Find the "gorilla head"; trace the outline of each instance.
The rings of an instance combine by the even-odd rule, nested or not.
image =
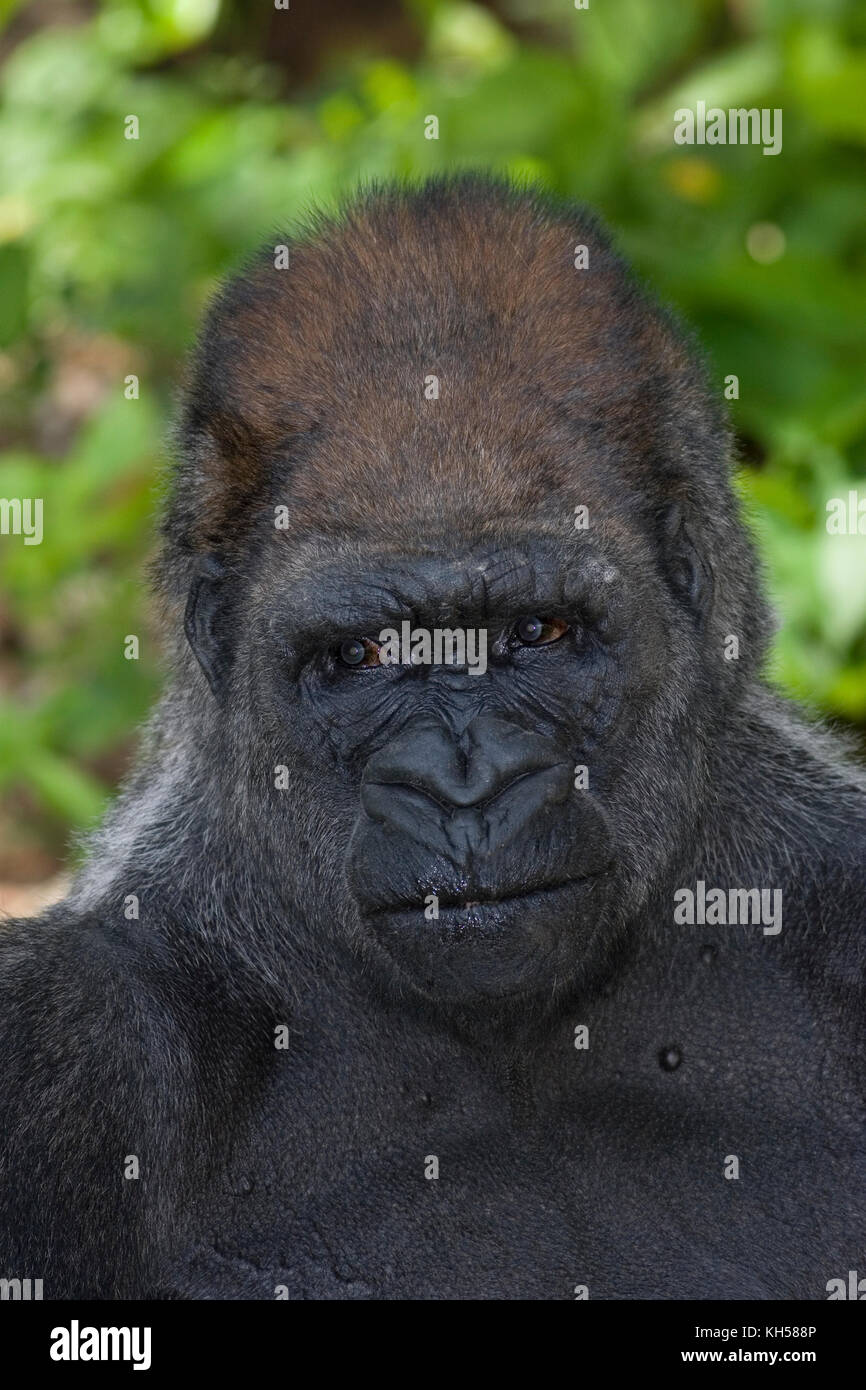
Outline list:
[[[669,881],[700,811],[711,744],[731,702],[759,664],[768,629],[752,556],[728,482],[728,441],[721,411],[680,331],[638,289],[589,216],[478,178],[368,194],[333,222],[321,221],[283,250],[271,248],[220,295],[195,358],[181,433],[182,460],[167,522],[161,581],[208,682],[180,659],[199,757],[207,760],[259,875],[279,880],[311,937],[351,946],[371,970],[442,1003],[547,994],[595,975],[661,880]],[[382,632],[407,625],[412,632],[468,631],[487,654],[483,674],[462,659],[385,661]]]

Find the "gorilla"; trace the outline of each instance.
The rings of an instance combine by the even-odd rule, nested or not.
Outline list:
[[[373,189],[260,255],[218,295],[190,365],[154,577],[172,670],[134,773],[91,845],[65,902],[0,932],[0,1036],[2,1040],[0,1276],[43,1279],[45,1298],[270,1299],[826,1299],[866,1257],[864,1038],[866,784],[836,736],[804,719],[773,692],[764,676],[773,615],[730,479],[732,444],[719,398],[690,339],[636,282],[586,210],[476,174]]]

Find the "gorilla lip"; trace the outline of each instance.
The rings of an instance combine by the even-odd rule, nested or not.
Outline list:
[[[607,872],[609,865],[594,873],[567,879],[554,883],[537,885],[507,891],[500,894],[486,893],[482,890],[475,890],[474,896],[459,896],[454,892],[441,894],[439,901],[439,921],[452,921],[466,924],[489,919],[493,909],[509,906],[513,903],[541,901],[547,896],[586,886]],[[417,904],[405,902],[377,909],[370,915],[375,918],[405,916],[417,909]]]

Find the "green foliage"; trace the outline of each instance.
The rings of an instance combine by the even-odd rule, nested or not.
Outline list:
[[[157,684],[155,647],[140,589],[174,384],[200,310],[218,279],[264,238],[366,179],[482,166],[540,182],[599,207],[639,269],[699,330],[719,392],[733,372],[740,394],[730,405],[742,448],[741,492],[759,533],[783,623],[773,661],[780,684],[829,713],[866,723],[866,536],[832,537],[824,525],[828,498],[866,493],[866,403],[863,354],[866,290],[863,219],[866,59],[864,12],[856,3],[704,0],[668,7],[649,0],[592,0],[585,11],[550,2],[514,6],[515,31],[476,5],[417,0],[409,10],[423,37],[418,61],[334,52],[302,95],[285,96],[283,75],[266,61],[265,20],[236,0],[102,0],[91,20],[39,28],[11,46],[0,79],[0,380],[5,399],[0,436],[0,497],[43,497],[46,535],[39,547],[0,536],[2,679],[0,790],[50,838],[97,815],[126,732],[147,708]],[[772,158],[755,146],[678,146],[673,142],[674,111],[697,103],[783,109],[783,152]],[[0,25],[21,21],[30,7],[4,0]],[[142,636],[142,660],[124,660],[126,633]],[[124,380],[132,372],[141,379],[140,399],[125,399]],[[424,138],[425,116],[438,116],[439,139]],[[123,138],[128,116],[138,117],[139,139]],[[532,19],[532,40],[521,37],[520,17]],[[267,22],[298,23],[291,9]]]

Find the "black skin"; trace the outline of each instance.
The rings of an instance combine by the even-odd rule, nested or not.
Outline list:
[[[803,722],[745,667],[730,671],[718,652],[734,606],[719,615],[719,593],[742,595],[742,631],[761,629],[763,608],[740,530],[732,554],[705,541],[711,510],[655,497],[645,509],[625,505],[626,484],[607,499],[615,524],[582,534],[542,516],[489,525],[481,513],[380,537],[301,535],[288,563],[264,508],[232,553],[219,544],[193,558],[177,591],[186,640],[141,762],[69,900],[32,922],[7,925],[0,940],[0,1043],[3,1059],[0,1276],[43,1278],[46,1298],[551,1298],[826,1299],[828,1281],[865,1267],[863,997],[866,806],[863,781],[835,740]],[[376,664],[376,634],[408,617],[417,626],[481,626],[489,636],[487,674],[447,665],[407,669]],[[675,925],[674,892],[701,879],[713,886],[781,889],[784,928]],[[717,484],[715,516],[733,507],[728,484]],[[124,1178],[126,1156],[138,1156],[140,1177]],[[589,787],[574,787],[576,765],[589,768]],[[437,894],[439,920],[425,917],[425,899]],[[139,898],[139,918],[124,917],[129,893]]]

